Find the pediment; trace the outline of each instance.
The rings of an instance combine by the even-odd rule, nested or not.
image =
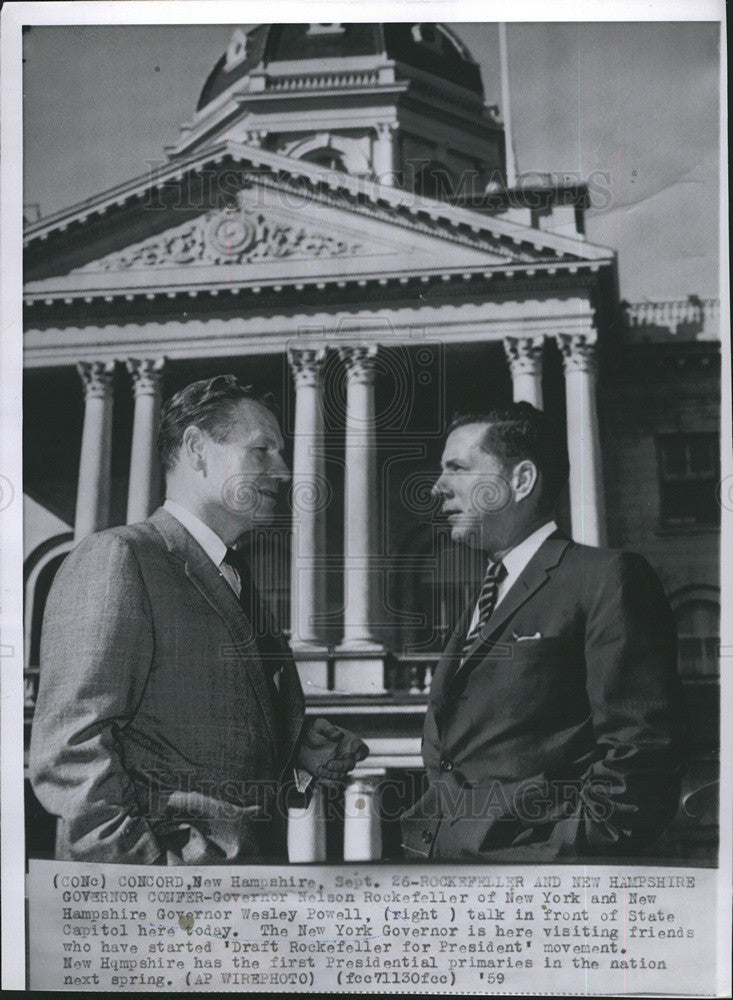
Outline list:
[[[243,199],[237,206],[207,212],[161,233],[107,254],[71,271],[72,274],[128,272],[151,269],[189,268],[241,265],[326,258],[346,258],[377,253],[379,249],[361,234],[318,224],[318,220],[303,220],[294,214],[269,212]]]
[[[263,162],[254,163],[254,151],[229,145],[213,159],[232,174],[231,160],[237,152],[236,186],[227,188],[225,208],[220,187],[196,205],[155,203],[155,187],[150,181],[131,184],[62,214],[59,218],[29,227],[26,294],[102,292],[138,288],[149,294],[181,287],[276,281],[298,286],[298,281],[346,277],[360,279],[455,269],[494,268],[598,259],[600,248],[587,247],[588,257],[575,241],[491,217],[348,177],[338,183],[312,166],[272,154],[258,153]],[[157,180],[158,186],[184,176],[198,176],[211,167],[211,156]],[[218,182],[223,175],[210,174]]]
[[[277,274],[295,281],[299,274],[328,273],[364,273],[396,267],[430,265],[458,266],[483,263],[488,266],[506,264],[519,260],[519,253],[460,240],[447,240],[439,235],[404,227],[393,220],[357,215],[343,208],[306,201],[299,205],[289,205],[277,190],[253,186],[238,193],[235,205],[204,211],[147,238],[123,245],[68,271],[69,277],[90,281],[96,287],[103,278],[112,286],[120,281],[129,282],[133,275],[145,285],[156,279],[164,286],[169,279],[178,280],[184,270],[192,280],[212,281],[229,278],[246,279]]]

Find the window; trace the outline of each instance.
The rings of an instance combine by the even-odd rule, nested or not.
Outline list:
[[[678,634],[679,670],[682,677],[717,677],[719,672],[719,623],[720,613],[718,604],[714,601],[702,599],[686,600],[676,611]]]
[[[337,150],[330,148],[322,148],[305,154],[302,158],[304,161],[309,162],[328,169],[340,172],[347,172],[341,154]]]
[[[409,163],[413,173],[413,188],[416,194],[440,200],[446,200],[455,193],[455,188],[453,175],[444,164],[438,161],[433,160],[422,163]]]
[[[715,526],[719,525],[720,511],[716,493],[720,475],[719,462],[719,436],[713,433],[664,434],[658,438],[658,463],[660,498],[660,520],[665,527],[703,526]]]

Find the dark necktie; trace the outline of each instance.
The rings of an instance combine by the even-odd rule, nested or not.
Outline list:
[[[478,598],[478,617],[474,626],[468,633],[464,642],[461,659],[465,659],[471,646],[490,618],[496,605],[499,584],[508,574],[503,562],[489,564]]]
[[[228,548],[223,561],[235,569],[239,577],[240,583],[239,603],[253,630],[254,638],[273,697],[277,700],[279,693],[273,679],[282,666],[283,652],[277,640],[275,624],[268,610],[262,601],[253,580],[249,566],[244,556],[236,550]]]

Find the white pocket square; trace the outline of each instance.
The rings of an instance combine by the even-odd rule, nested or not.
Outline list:
[[[514,632],[511,633],[515,641],[519,642],[521,641],[525,641],[541,639],[543,637],[539,631],[532,635],[518,635]]]

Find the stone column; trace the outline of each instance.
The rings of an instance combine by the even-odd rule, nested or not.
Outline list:
[[[543,337],[506,337],[504,341],[504,347],[512,378],[514,402],[527,401],[541,411],[543,407],[542,384],[542,359]]]
[[[145,519],[157,505],[159,499],[160,471],[156,448],[156,440],[161,408],[161,381],[165,358],[153,359],[129,359],[125,365],[132,376],[135,403],[128,493],[127,524]]]
[[[379,809],[379,784],[384,772],[380,771],[349,776],[344,795],[344,836],[343,861],[357,861],[380,860],[382,852],[381,821]]]
[[[376,126],[377,137],[373,149],[373,170],[378,182],[387,186],[394,186],[395,178],[394,137],[398,126],[396,122],[379,122]]]
[[[345,463],[344,566],[344,636],[338,652],[353,654],[335,662],[335,690],[363,693],[383,692],[383,648],[373,636],[375,579],[374,559],[377,535],[377,476],[374,383],[377,346],[340,347],[339,354],[346,368],[347,383]]]
[[[325,610],[325,508],[330,494],[325,473],[324,430],[322,403],[322,365],[327,350],[322,349],[289,349],[288,354],[296,388],[292,495],[293,501],[291,579],[291,643],[305,693],[322,692],[328,689],[327,645],[320,639],[319,622]]]
[[[584,335],[572,334],[560,334],[557,339],[563,357],[566,397],[568,446],[570,461],[570,499],[572,534],[576,541],[595,546],[606,545],[605,503],[596,398],[596,345]]]
[[[85,406],[79,471],[75,522],[75,540],[79,541],[89,534],[108,526],[111,482],[111,456],[114,362],[79,362],[76,366],[84,388]]]
[[[287,835],[288,859],[290,863],[320,862],[326,860],[326,828],[325,799],[323,786],[315,784],[307,807],[289,807]]]

